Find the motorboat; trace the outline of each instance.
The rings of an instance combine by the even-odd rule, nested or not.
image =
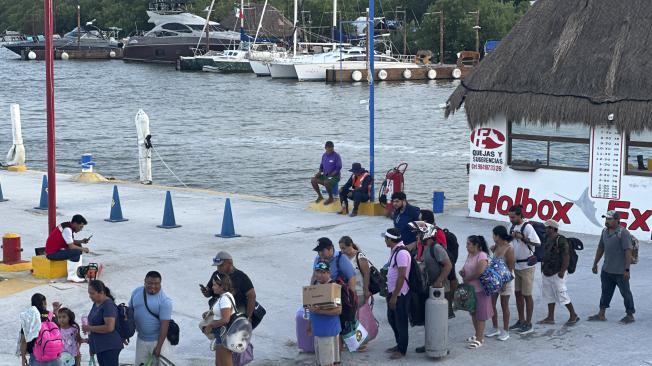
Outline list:
[[[56,51],[103,49],[112,50],[122,48],[123,44],[112,37],[109,36],[107,32],[95,26],[90,22],[67,33],[62,37],[53,37],[53,46]],[[4,47],[19,55],[26,51],[37,51],[45,49],[45,41],[44,37],[32,37],[31,40],[5,44]]]
[[[326,70],[331,69],[341,69],[345,70],[358,69],[365,69],[367,66],[367,58],[366,49],[359,47],[353,47],[346,49],[342,49],[341,52],[335,51],[331,53],[336,55],[325,62],[299,62],[294,64],[295,72],[299,81],[322,81],[326,80]],[[404,69],[419,68],[419,65],[411,62],[402,62],[390,55],[375,53],[374,58],[375,68],[390,69],[397,68]]]
[[[209,55],[196,57],[196,59],[207,61],[202,62],[202,69],[200,70],[206,71],[228,73],[243,73],[252,72],[252,71],[248,58],[248,52],[244,49],[240,49],[236,50],[225,50],[221,55]]]
[[[208,21],[205,18],[177,9],[163,11],[157,10],[148,10],[149,22],[155,25],[153,29],[141,36],[130,37],[124,49],[124,61],[131,61],[170,63],[175,63],[182,56],[186,57],[195,56],[198,52],[205,53],[209,51],[221,51],[237,47],[240,40],[240,33],[224,29],[218,22]],[[208,37],[206,30],[208,25]]]

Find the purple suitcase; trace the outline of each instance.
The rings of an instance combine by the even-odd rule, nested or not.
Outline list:
[[[296,328],[297,344],[300,352],[307,353],[314,353],[314,338],[312,335],[308,335],[307,330],[309,319],[304,319],[304,308],[300,307],[296,314],[295,318]]]

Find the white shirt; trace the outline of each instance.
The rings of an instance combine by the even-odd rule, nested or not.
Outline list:
[[[527,264],[527,262],[518,262],[521,260],[525,260],[533,254],[534,250],[534,246],[529,246],[522,242],[521,240],[514,238],[512,244],[514,248],[515,258],[516,259],[515,268],[517,270],[521,270],[529,268],[534,267]],[[531,243],[536,244],[541,244],[540,240],[537,234],[532,225],[528,225],[524,222],[523,224],[514,226],[512,233],[519,232],[523,229],[523,234]]]
[[[358,260],[367,259],[363,252],[358,252],[358,254],[352,258],[346,257],[351,263],[355,271],[356,281],[356,293],[359,297],[364,295],[364,291],[363,287],[364,285],[363,276],[358,265]]]
[[[73,244],[74,242],[73,233],[71,228],[69,227],[65,227],[67,228],[63,228],[62,235],[63,238],[67,245],[68,244]]]
[[[232,311],[235,312],[234,305],[235,301],[231,293],[225,291],[214,304],[212,308],[214,320],[222,320],[221,312],[221,308],[222,309],[232,308]]]

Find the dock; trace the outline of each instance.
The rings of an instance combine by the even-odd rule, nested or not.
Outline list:
[[[382,217],[359,216],[354,218],[328,213],[316,213],[305,210],[309,203],[223,193],[207,190],[144,185],[118,181],[92,184],[71,182],[71,175],[58,174],[57,222],[69,220],[73,214],[81,213],[90,223],[76,236],[84,238],[94,234],[89,246],[92,252],[83,258],[84,263],[99,262],[105,266],[101,278],[115,295],[118,302],[127,302],[132,290],[141,285],[148,270],[158,270],[163,275],[162,288],[174,303],[173,317],[181,326],[181,344],[175,348],[172,361],[179,365],[207,365],[213,363],[215,355],[209,348],[209,340],[196,328],[202,313],[208,309],[207,300],[199,292],[199,283],[205,284],[213,271],[212,259],[218,251],[226,250],[233,256],[235,266],[247,274],[254,284],[258,301],[267,309],[267,315],[254,333],[255,365],[312,364],[315,355],[299,353],[296,347],[294,316],[301,305],[301,287],[309,282],[314,254],[312,250],[319,236],[329,237],[335,244],[342,235],[350,235],[379,269],[388,259],[389,251],[379,234],[392,225],[392,221]],[[467,351],[464,339],[474,332],[468,313],[457,311],[457,317],[449,321],[449,344],[451,355],[438,362],[441,366],[460,364],[477,364],[489,360],[499,360],[516,347],[529,347],[530,351],[517,354],[517,361],[506,361],[505,365],[514,365],[546,358],[556,365],[565,365],[571,357],[579,365],[592,364],[595,350],[613,348],[638,350],[625,353],[604,353],[601,359],[605,364],[641,364],[650,359],[645,336],[652,311],[642,304],[637,312],[638,322],[627,326],[616,326],[623,309],[619,295],[615,296],[608,314],[608,322],[589,323],[584,319],[597,310],[600,293],[600,279],[590,271],[598,239],[595,235],[571,234],[584,242],[585,248],[579,255],[578,271],[569,277],[568,290],[582,321],[570,329],[561,326],[567,315],[564,309],[557,309],[558,326],[536,326],[534,337],[521,337],[516,334],[507,342],[489,340],[480,352]],[[36,292],[44,294],[50,304],[57,300],[74,310],[79,319],[91,309],[86,285],[37,279],[24,272],[20,274],[0,273],[0,303],[6,319],[0,326],[0,333],[7,335],[0,340],[0,365],[16,365],[19,359],[14,356],[19,313],[28,307],[31,295]],[[0,170],[0,178],[6,202],[0,203],[1,231],[18,233],[22,236],[23,259],[32,257],[35,247],[43,246],[47,235],[47,214],[33,209],[38,200],[43,172],[16,173]],[[374,314],[380,324],[380,332],[366,353],[343,353],[343,365],[387,365],[385,349],[394,345],[393,335],[387,320],[385,299],[375,295]],[[456,234],[460,245],[457,269],[461,269],[466,257],[463,242],[468,235],[479,234],[490,240],[492,227],[505,222],[467,218],[467,209],[447,209],[446,214],[437,215],[438,224]],[[640,248],[640,265],[633,266],[631,288],[638,303],[648,303],[651,295],[647,279],[652,275],[652,267],[644,265],[652,260],[652,250]],[[424,327],[410,328],[410,351],[401,365],[432,365],[432,360],[412,350],[424,343]],[[231,198],[235,231],[243,237],[229,239],[218,238],[226,198]],[[158,229],[163,213],[165,193],[168,189],[172,195],[177,223],[182,226],[176,229]],[[104,222],[110,212],[113,184],[119,187],[123,214],[129,221],[118,223]],[[131,363],[134,357],[135,341],[120,354],[120,363]],[[546,306],[535,291],[535,320],[544,317]],[[82,344],[83,365],[88,362],[88,345]],[[535,289],[540,289],[541,273],[535,273]],[[511,300],[513,322],[517,314]]]
[[[456,65],[425,65],[414,68],[403,68],[381,69],[376,69],[374,75],[374,81],[398,81],[439,80],[451,80],[463,78],[471,72],[472,68],[464,67],[460,68]],[[364,69],[330,69],[326,71],[326,82],[355,82],[368,80],[368,70]]]
[[[80,59],[89,60],[121,59],[122,60],[124,53],[122,48],[105,48],[103,49],[85,49],[59,50],[55,50],[54,55],[54,60],[64,60],[71,59],[82,60]],[[41,60],[45,59],[45,50],[32,50],[26,49],[20,52],[22,61]],[[30,53],[34,54],[30,58]]]

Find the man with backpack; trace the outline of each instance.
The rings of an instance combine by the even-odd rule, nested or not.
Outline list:
[[[154,356],[158,359],[161,355],[169,359],[170,343],[167,338],[172,314],[172,301],[161,288],[162,277],[158,271],[149,271],[145,277],[144,286],[140,286],[133,291],[129,303],[129,307],[133,308],[137,334],[135,365],[139,366],[147,364],[149,357]],[[158,365],[158,361],[154,361],[154,365]]]
[[[349,259],[340,252],[336,253],[335,248],[332,242],[329,238],[323,237],[318,239],[317,246],[312,249],[318,253],[314,260],[313,268],[320,262],[328,263],[331,280],[342,285],[342,311],[340,315],[341,331],[342,335],[348,333],[355,322],[355,316],[358,305],[358,299],[355,291],[356,285],[356,280],[355,271]],[[315,285],[316,281],[316,275],[314,270],[310,283]]]
[[[510,233],[514,238],[512,242],[514,249],[516,259],[515,268],[515,294],[518,316],[518,321],[508,329],[513,330],[522,335],[529,334],[533,332],[532,318],[534,309],[533,290],[536,261],[532,264],[535,248],[541,245],[541,241],[537,233],[532,224],[524,221],[522,205],[514,205],[509,210],[509,219],[512,225]]]
[[[624,304],[626,312],[626,316],[619,321],[624,324],[629,324],[634,322],[634,316],[635,310],[633,296],[631,291],[629,282],[630,278],[630,266],[632,263],[632,237],[628,230],[620,225],[620,216],[618,212],[611,210],[602,216],[605,220],[605,227],[602,232],[596,253],[592,270],[594,274],[598,274],[598,264],[604,254],[604,260],[600,274],[602,290],[599,313],[590,317],[589,321],[606,321],[605,313],[610,304],[616,287],[618,287],[624,299]]]
[[[559,223],[554,220],[550,219],[545,222],[546,234],[545,253],[541,264],[542,274],[542,296],[548,305],[548,316],[536,324],[555,324],[554,320],[555,304],[558,303],[565,306],[569,312],[569,319],[565,324],[568,326],[576,324],[580,319],[576,313],[567,291],[566,282],[567,272],[570,262],[570,245],[568,239],[558,233],[559,227]]]
[[[410,222],[419,220],[420,215],[420,211],[419,207],[413,206],[408,203],[406,195],[404,192],[394,192],[391,197],[392,204],[394,208],[392,216],[394,223],[394,227],[399,230],[403,241],[408,246],[416,244],[416,235],[412,231],[409,225]]]
[[[396,228],[390,228],[384,233],[386,247],[390,248],[390,257],[388,262],[387,283],[387,288],[389,292],[387,300],[387,317],[395,336],[396,346],[387,349],[386,352],[391,353],[390,359],[399,359],[405,357],[407,351],[409,336],[408,328],[409,322],[408,280],[410,273],[412,257],[402,241],[400,231]]]

